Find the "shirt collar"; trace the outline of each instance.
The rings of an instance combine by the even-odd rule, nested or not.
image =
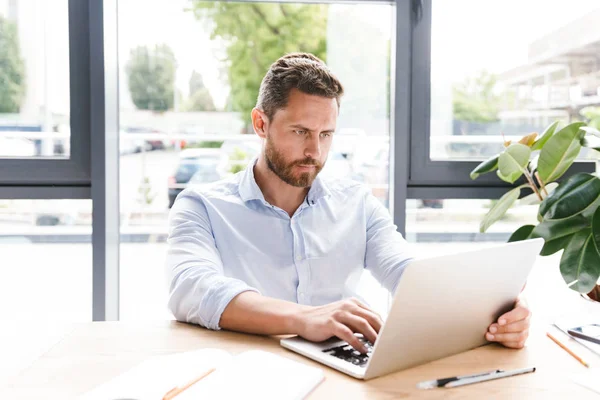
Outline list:
[[[251,200],[260,200],[265,201],[264,196],[262,193],[255,180],[253,169],[257,162],[259,158],[255,158],[252,162],[250,162],[246,168],[243,173],[240,181],[238,190],[241,198],[244,202]]]
[[[252,162],[250,162],[244,171],[240,180],[238,189],[241,199],[245,202],[252,200],[260,200],[265,202],[264,196],[256,182],[253,170],[259,158],[255,158]],[[321,198],[328,196],[330,192],[322,178],[318,175],[309,190],[307,197],[307,202],[312,205],[313,205]]]

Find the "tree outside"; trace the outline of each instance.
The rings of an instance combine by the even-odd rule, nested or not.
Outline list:
[[[205,86],[201,74],[194,70],[190,78],[189,85],[189,97],[186,101],[182,110],[191,112],[196,111],[202,112],[205,111],[216,111],[213,99],[209,91]]]
[[[156,45],[153,49],[146,46],[139,46],[132,50],[130,54],[130,58],[126,66],[126,71],[129,90],[134,104],[137,108],[142,110],[165,111],[173,109],[174,103],[174,92],[175,74],[177,66],[175,57],[171,48],[167,44]]]
[[[192,9],[197,19],[205,23],[211,33],[212,39],[221,39],[226,45],[226,58],[223,62],[226,67],[227,77],[231,90],[230,97],[232,110],[241,112],[245,122],[249,125],[251,111],[256,102],[261,80],[271,64],[284,54],[294,52],[310,52],[325,61],[326,53],[327,5],[315,4],[206,2],[194,0]]]
[[[500,97],[494,92],[497,80],[496,76],[485,71],[481,71],[478,75],[473,78],[466,79],[463,83],[453,86],[453,102],[454,120],[482,123],[487,123],[497,121],[500,107]]]
[[[0,113],[18,113],[25,96],[25,71],[24,62],[21,56],[19,47],[17,27],[14,23],[0,15]]]

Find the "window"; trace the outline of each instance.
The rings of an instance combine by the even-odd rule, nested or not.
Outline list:
[[[409,199],[406,205],[407,222],[406,227],[406,238],[409,242],[416,243],[476,242],[506,242],[512,233],[522,225],[531,224],[537,224],[537,205],[517,205],[511,208],[502,219],[495,223],[484,233],[480,233],[480,224],[486,214],[497,199],[438,199],[434,200],[422,199]]]
[[[59,0],[50,3],[42,0],[0,0],[0,107],[0,186],[90,186],[90,80],[89,60],[90,52],[88,3]],[[71,114],[71,104],[77,104],[77,111]]]
[[[415,27],[413,39],[411,125],[411,156],[409,185],[413,187],[499,187],[507,186],[492,174],[480,177],[475,183],[469,177],[469,173],[479,162],[502,150],[503,138],[510,140],[532,132],[540,132],[553,121],[587,120],[600,110],[600,83],[596,78],[595,47],[600,41],[600,31],[592,22],[600,15],[594,0],[576,0],[572,2],[546,2],[534,0],[525,3],[516,1],[423,0],[423,18]],[[574,165],[573,172],[589,171],[593,168],[586,163]],[[417,189],[416,197],[424,197]]]
[[[147,2],[124,0],[119,3],[120,150],[121,252],[121,319],[163,318],[166,307],[166,285],[164,278],[168,211],[178,194],[188,186],[200,187],[242,170],[260,151],[261,143],[249,124],[250,111],[255,104],[259,85],[270,64],[286,52],[311,51],[323,59],[344,84],[345,91],[332,148],[322,174],[329,177],[358,179],[371,187],[375,195],[387,206],[389,195],[390,80],[390,55],[393,31],[394,7],[388,4],[320,4],[207,2],[195,1]],[[127,254],[142,254],[145,261],[129,262]],[[141,6],[145,9],[142,17],[139,12]]]
[[[66,0],[51,3],[37,0],[31,1],[5,1],[0,1],[0,35],[3,51],[0,57],[1,73],[0,86],[0,157],[15,157],[20,158],[47,157],[70,158],[70,120],[69,43],[68,4]]]
[[[0,304],[0,316],[4,321],[23,322],[34,320],[41,324],[92,321],[92,247],[90,243],[91,229],[91,200],[0,200],[0,253],[2,257],[0,268],[0,292],[3,300]]]

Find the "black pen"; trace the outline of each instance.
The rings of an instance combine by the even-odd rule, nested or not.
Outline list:
[[[448,388],[460,386],[496,379],[518,375],[522,374],[535,372],[536,368],[534,367],[525,368],[509,371],[500,370],[500,369],[469,375],[457,376],[422,382],[416,386],[420,389],[430,389],[438,387],[443,387]]]

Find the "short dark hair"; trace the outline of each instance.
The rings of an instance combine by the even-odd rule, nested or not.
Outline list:
[[[339,109],[340,99],[343,94],[343,87],[339,80],[335,77],[324,62],[312,54],[306,53],[291,53],[282,57],[272,64],[262,81],[260,87],[256,107],[261,109],[271,120],[277,110],[286,107],[290,91],[295,88],[304,93],[329,98],[335,98]]]

